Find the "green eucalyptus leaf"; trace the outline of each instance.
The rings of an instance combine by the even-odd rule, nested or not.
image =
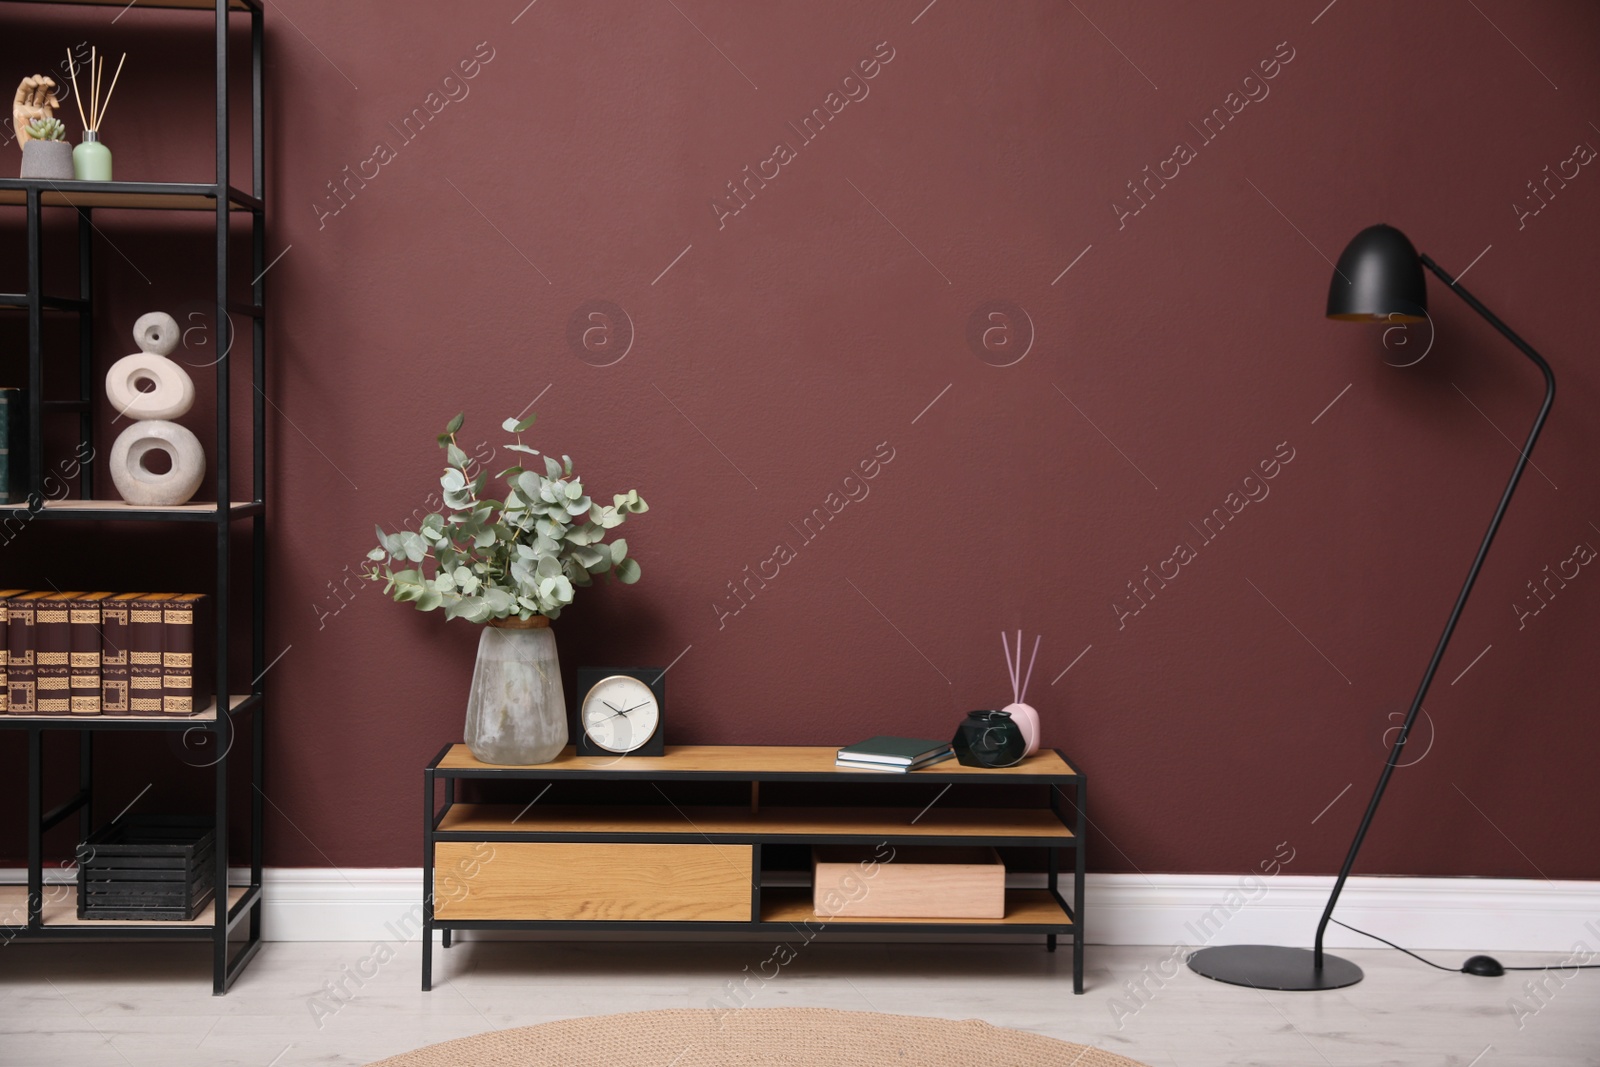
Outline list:
[[[449,443],[446,448],[447,456],[447,461],[454,467],[465,469],[468,465],[468,458],[465,452],[459,447],[453,443]]]
[[[559,479],[563,473],[562,465],[557,460],[548,455],[543,458],[545,458],[547,477],[552,480]]]
[[[618,579],[625,584],[635,584],[641,576],[641,568],[638,562],[632,558],[628,558],[617,564],[615,568],[615,573]]]
[[[460,412],[449,421],[446,426],[445,432],[452,435],[459,432],[464,423],[464,412]]]

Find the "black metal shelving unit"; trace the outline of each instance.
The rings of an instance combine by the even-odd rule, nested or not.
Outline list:
[[[0,527],[37,521],[212,523],[215,533],[215,675],[210,706],[190,717],[0,716],[0,727],[26,736],[28,876],[26,897],[0,905],[0,937],[8,939],[193,939],[213,942],[213,993],[223,995],[260,948],[262,928],[265,612],[265,281],[266,260],[263,65],[263,10],[260,0],[144,0],[135,11],[125,0],[0,0],[6,4],[118,7],[129,19],[150,8],[212,12],[215,22],[216,127],[215,181],[203,183],[77,182],[0,179],[0,211],[20,207],[26,215],[27,292],[0,294],[0,308],[27,311],[30,451],[28,504],[0,506]],[[93,448],[96,377],[94,373],[94,212],[106,210],[211,212],[215,217],[215,342],[223,355],[215,362],[216,424],[210,464],[215,473],[217,503],[145,508],[95,498],[92,462],[81,465],[78,499],[48,499],[45,493],[44,418],[76,414],[80,444]],[[43,836],[76,812],[81,841],[95,828],[94,757],[96,735],[129,731],[203,731],[213,749],[216,899],[208,914],[192,922],[76,920],[76,907],[52,897],[63,886],[43,883]],[[230,163],[229,27],[232,14],[249,20],[251,81],[252,151],[249,193],[233,187]],[[230,313],[250,321],[252,460],[247,500],[232,473],[230,372],[237,355]],[[47,312],[77,317],[79,396],[69,400],[45,400],[44,320]],[[78,276],[76,296],[54,296],[45,292],[43,218],[53,211],[72,212],[77,220]],[[250,682],[231,684],[228,652],[241,639],[231,621],[236,584],[230,567],[243,526],[250,528]],[[49,810],[44,809],[44,738],[49,733],[76,734],[79,759],[77,792]],[[248,883],[230,884],[229,781],[242,771],[251,785]],[[229,276],[230,219],[238,212],[249,216],[252,272],[247,300],[234,299]],[[249,754],[241,759],[235,741],[249,736]]]
[[[664,757],[579,757],[570,746],[550,764],[513,767],[480,764],[460,742],[445,745],[423,771],[422,991],[432,989],[433,932],[450,948],[453,931],[635,932],[668,931],[691,938],[702,933],[752,933],[787,939],[805,925],[807,934],[870,936],[1020,935],[1041,937],[1050,952],[1062,936],[1073,945],[1073,992],[1082,995],[1087,821],[1086,775],[1058,749],[1043,749],[1013,767],[985,770],[946,763],[903,775],[838,770],[832,749],[668,746]],[[741,917],[720,919],[600,918],[603,913],[630,910],[608,899],[607,886],[586,887],[590,916],[579,918],[492,917],[453,905],[440,909],[436,881],[446,878],[470,900],[525,900],[536,910],[540,899],[510,858],[498,868],[493,854],[463,880],[437,854],[451,843],[517,848],[518,844],[748,846],[751,865],[737,905]],[[776,885],[764,867],[763,848],[823,845],[984,846],[1042,851],[1046,862],[1044,890],[1008,890],[1005,919],[889,920],[820,918],[811,911],[810,890]],[[953,786],[976,792],[1032,790],[1032,800],[1004,809],[983,807],[990,815],[1019,815],[1015,826],[977,831],[940,799]],[[725,795],[717,805],[680,807],[662,788],[712,784],[738,788],[738,799]],[[464,804],[458,797],[458,783],[514,786],[513,804]],[[649,785],[659,796],[641,804],[573,796],[572,786],[608,786],[607,793]],[[808,786],[806,808],[766,804],[769,785]],[[885,791],[875,805],[836,792],[865,786]]]

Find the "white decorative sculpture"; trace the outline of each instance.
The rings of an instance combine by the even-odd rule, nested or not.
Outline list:
[[[111,475],[118,491],[127,503],[142,506],[179,505],[189,500],[200,486],[205,470],[205,456],[199,441],[192,432],[177,423],[161,420],[142,420],[127,428],[114,442],[110,459]],[[171,466],[163,473],[155,473],[146,464],[147,457],[154,451],[166,452]]]
[[[119,412],[136,420],[115,440],[109,462],[113,481],[125,502],[145,507],[184,504],[197,491],[205,473],[205,456],[199,440],[191,431],[170,420],[187,414],[196,396],[192,379],[180,365],[166,357],[176,346],[179,336],[178,323],[168,314],[156,312],[139,317],[133,333],[141,351],[118,360],[107,373],[106,394]],[[164,472],[153,471],[146,461],[155,451],[165,453],[171,466]]]
[[[187,413],[193,405],[195,394],[193,381],[182,367],[165,356],[151,352],[141,352],[124,357],[113,364],[107,375],[106,392],[112,404],[120,414],[136,419],[174,419]]]

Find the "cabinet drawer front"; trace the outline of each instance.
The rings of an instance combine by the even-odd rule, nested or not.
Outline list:
[[[753,846],[627,843],[507,842],[438,842],[435,853],[435,916],[440,919],[639,921],[747,921],[751,918]]]

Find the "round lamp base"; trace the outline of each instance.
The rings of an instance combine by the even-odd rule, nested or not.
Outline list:
[[[1315,966],[1315,953],[1310,950],[1280,946],[1254,945],[1231,945],[1206,948],[1193,953],[1188,960],[1189,968],[1202,976],[1225,983],[1269,990],[1302,991],[1334,989],[1354,985],[1362,980],[1363,972],[1356,964],[1324,952],[1321,968]]]

